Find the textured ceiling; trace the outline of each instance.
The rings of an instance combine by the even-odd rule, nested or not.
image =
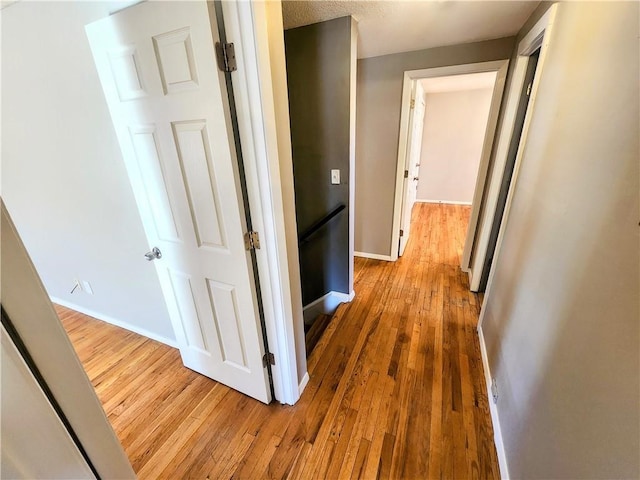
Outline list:
[[[496,76],[496,72],[487,72],[483,73],[478,73],[457,75],[422,79],[421,83],[426,93],[435,93],[493,88]]]
[[[352,0],[283,0],[283,16],[285,29],[297,27],[344,16],[351,15],[358,21],[358,59],[376,56],[510,36],[516,34],[540,1],[491,1],[403,0],[372,1]]]
[[[0,10],[1,10],[14,4],[20,0],[0,0]]]

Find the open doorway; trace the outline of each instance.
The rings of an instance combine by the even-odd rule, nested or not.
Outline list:
[[[410,145],[408,149],[409,163],[407,187],[399,249],[399,257],[403,254],[411,229],[411,217],[415,202],[463,206],[462,210],[470,211],[473,199],[497,72],[477,73],[415,80],[412,110]]]
[[[405,72],[397,166],[394,223],[392,234],[392,261],[402,256],[410,237],[413,207],[417,201],[466,205],[469,219],[464,227],[465,235],[464,247],[459,256],[460,265],[466,272],[475,233],[504,86],[508,61],[501,61]]]

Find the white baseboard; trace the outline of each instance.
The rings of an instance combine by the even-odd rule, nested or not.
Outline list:
[[[318,299],[303,307],[303,315],[305,322],[311,321],[321,314],[330,315],[334,313],[338,306],[342,303],[348,303],[352,301],[355,296],[355,292],[353,291],[349,294],[331,291]]]
[[[305,372],[304,376],[303,377],[298,386],[299,394],[301,396],[308,383],[310,378],[308,372]]]
[[[339,299],[342,303],[348,303],[352,301],[355,297],[355,291],[351,291],[351,293],[347,294],[339,292],[331,292],[335,298]]]
[[[492,379],[488,359],[488,357],[482,329],[479,325],[477,329],[479,338],[481,355],[485,374],[485,379],[487,386],[488,400],[493,427],[494,436],[494,440],[497,452],[498,459],[501,478],[505,480],[509,479],[508,465],[502,436],[497,407],[493,400],[491,393],[491,387]]]
[[[473,202],[463,201],[458,201],[440,200],[420,199],[416,199],[416,203],[429,203],[440,204],[461,205],[466,205],[471,206]]]
[[[52,302],[102,321],[136,333],[174,348],[178,348],[176,341],[160,335],[143,328],[133,325],[129,323],[100,313],[58,298],[51,296],[50,299]]]
[[[371,253],[361,252],[354,252],[354,255],[358,257],[367,258],[371,259],[389,261],[393,261],[391,256],[389,255],[384,255]]]

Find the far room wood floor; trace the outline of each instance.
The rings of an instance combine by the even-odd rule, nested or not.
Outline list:
[[[477,296],[469,292],[467,279],[458,266],[469,215],[469,206],[416,204],[410,240],[404,257],[396,263],[356,258],[356,299],[350,304],[341,306],[309,358],[310,382],[296,406],[264,405],[183,367],[175,349],[58,306],[59,314],[137,474],[141,479],[296,478],[398,478],[487,479],[499,477],[498,467],[476,327],[479,305]]]

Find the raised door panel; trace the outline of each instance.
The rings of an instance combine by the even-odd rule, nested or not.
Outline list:
[[[138,54],[135,46],[124,46],[118,48],[112,49],[108,52],[109,62],[111,70],[116,86],[120,101],[126,101],[140,98],[147,95],[140,70]]]
[[[235,368],[241,368],[248,372],[248,367],[246,355],[245,342],[242,332],[238,308],[238,302],[236,290],[232,285],[226,284],[209,279],[207,279],[207,285],[213,312],[214,320],[220,343],[221,352],[223,361]]]
[[[195,230],[198,246],[225,247],[224,234],[224,230],[220,219],[219,202],[216,191],[217,184],[209,146],[205,121],[172,122],[173,132],[184,185]]]
[[[174,93],[198,88],[198,79],[189,26],[159,35],[153,36],[153,43],[164,92],[166,94]]]
[[[173,271],[169,268],[169,274],[171,282],[174,298],[179,310],[181,328],[181,332],[185,339],[188,348],[197,350],[200,353],[210,355],[210,351],[206,336],[203,330],[203,325],[206,320],[202,318],[197,306],[196,294],[194,291],[192,276],[186,273]]]
[[[165,168],[161,159],[161,154],[159,149],[156,129],[154,125],[145,125],[143,126],[133,126],[129,128],[139,171],[144,184],[145,192],[152,214],[158,238],[165,241],[179,242],[178,229],[175,222],[174,209],[169,198],[167,189]]]

